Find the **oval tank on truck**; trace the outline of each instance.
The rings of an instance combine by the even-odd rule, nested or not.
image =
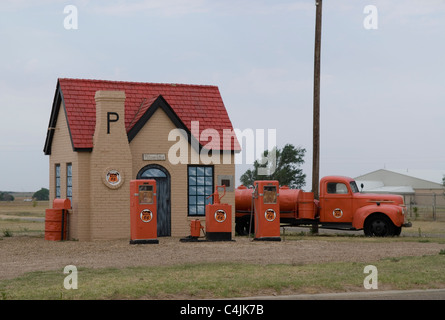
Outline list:
[[[252,194],[253,190],[252,188],[248,188],[244,185],[240,185],[235,191],[235,211],[241,213],[250,213],[251,209],[252,201]]]
[[[298,200],[300,195],[301,189],[291,189],[287,186],[284,186],[279,188],[280,216],[282,218],[296,218],[298,207]]]
[[[298,201],[300,196],[301,190],[299,189],[291,189],[287,186],[279,187],[279,192],[280,214],[281,218],[296,218],[296,213],[298,209]],[[252,188],[248,188],[241,184],[235,191],[235,211],[239,213],[250,213],[252,208],[252,192],[255,190]]]

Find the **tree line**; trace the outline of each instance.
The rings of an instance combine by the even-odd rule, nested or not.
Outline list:
[[[41,188],[41,189],[37,191],[33,194],[32,198],[38,201],[45,201],[49,200],[49,190],[46,188]],[[0,191],[0,201],[13,201],[16,199],[15,198],[11,193],[13,192],[8,192]]]

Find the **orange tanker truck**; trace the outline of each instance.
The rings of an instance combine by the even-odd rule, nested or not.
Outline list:
[[[402,197],[398,195],[374,194],[366,194],[360,192],[353,178],[338,176],[328,176],[321,179],[320,186],[319,200],[315,199],[313,192],[305,192],[299,189],[291,189],[285,186],[280,187],[278,192],[279,204],[279,223],[293,226],[318,224],[323,228],[331,228],[349,230],[364,230],[365,236],[395,236],[400,235],[402,227],[410,227],[412,223],[406,222],[406,209]],[[253,231],[255,206],[255,200],[259,195],[255,188],[248,188],[242,185],[235,190],[235,212],[236,232],[242,236]]]

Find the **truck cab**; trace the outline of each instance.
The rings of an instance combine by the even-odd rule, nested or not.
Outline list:
[[[403,198],[398,195],[370,194],[360,193],[355,181],[349,177],[335,176],[328,176],[320,179],[319,214],[319,222],[324,227],[329,227],[360,230],[363,229],[365,234],[369,236],[388,236],[399,235],[402,227],[412,226],[405,221],[406,208],[403,202]]]

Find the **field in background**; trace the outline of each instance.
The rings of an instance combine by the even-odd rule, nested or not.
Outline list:
[[[11,202],[0,202],[0,237],[14,235],[24,235],[43,236],[45,227],[44,219],[45,217],[45,209],[49,207],[49,201],[28,201],[31,197],[33,193],[14,193],[15,200]]]

